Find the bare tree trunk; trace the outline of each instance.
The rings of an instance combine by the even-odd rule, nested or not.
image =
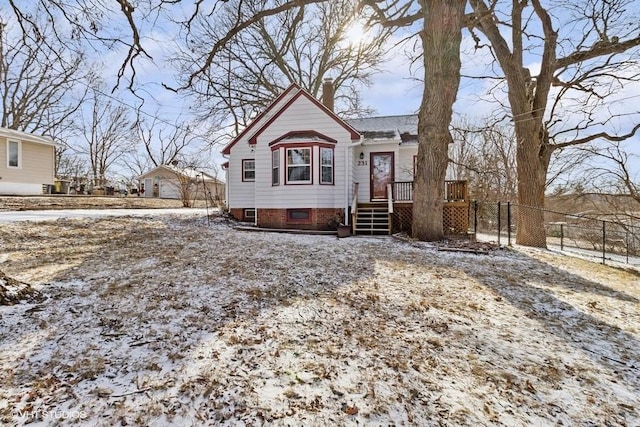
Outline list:
[[[438,0],[430,1],[422,0],[421,3],[424,16],[424,25],[421,35],[424,55],[425,79],[423,97],[419,115],[418,134],[419,144],[416,173],[414,180],[414,199],[412,233],[415,238],[426,241],[435,241],[443,238],[443,214],[444,182],[448,161],[448,145],[452,140],[449,128],[452,116],[452,109],[458,92],[461,65],[460,58],[461,30],[466,0]]]
[[[546,232],[544,226],[544,208],[547,173],[550,161],[550,151],[547,144],[536,123],[529,121],[524,124],[516,124],[516,133],[518,137],[517,152],[518,197],[519,205],[518,209],[516,243],[521,245],[546,248]]]

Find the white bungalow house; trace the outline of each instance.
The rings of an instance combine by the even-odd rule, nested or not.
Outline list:
[[[0,128],[0,195],[35,195],[47,193],[54,184],[55,164],[55,144],[52,139],[6,128]]]
[[[339,117],[333,112],[333,86],[330,80],[324,82],[322,103],[296,84],[292,84],[221,151],[229,160],[224,164],[227,186],[227,202],[231,215],[239,220],[251,222],[260,227],[277,228],[330,229],[338,222],[352,225],[355,233],[386,233],[409,229],[411,221],[412,186],[417,148],[417,115],[366,118],[346,120]],[[466,190],[460,189],[461,183],[448,183],[449,194],[457,189],[458,199],[466,199]],[[450,229],[466,227],[466,222],[458,226],[445,225]],[[467,210],[461,216],[468,220]]]

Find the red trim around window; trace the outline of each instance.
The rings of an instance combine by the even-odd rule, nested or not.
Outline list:
[[[272,163],[271,168],[271,174],[272,186],[279,186],[282,173],[281,175],[282,168],[282,164],[279,150],[272,150],[271,155],[271,159]],[[273,161],[274,157],[274,153],[276,153],[278,158],[278,182],[274,183],[273,177],[274,165]]]
[[[272,146],[286,139],[296,139],[301,141],[308,140],[315,137],[324,141],[321,142],[327,142],[335,144],[338,142],[336,140],[318,132],[313,130],[303,130],[301,131],[292,131],[285,134],[272,141],[267,145]],[[313,143],[322,143],[319,141],[313,141]]]
[[[242,182],[254,182],[255,180],[256,166],[255,159],[242,159],[242,172],[241,170],[242,178]],[[253,170],[254,174],[254,178],[252,179],[245,179],[245,162],[247,162],[250,161],[254,163],[254,168]]]
[[[284,185],[314,185],[313,176],[314,154],[313,147],[308,144],[305,144],[301,146],[295,145],[291,147],[286,147],[287,143],[280,146],[285,148],[284,155],[284,172],[285,178]],[[310,162],[309,166],[310,168],[310,182],[299,182],[295,181],[289,182],[288,175],[288,163],[287,148],[304,148],[310,150]]]
[[[319,149],[319,181],[318,181],[320,185],[335,185],[335,152],[334,147],[327,147],[321,146]],[[332,153],[332,161],[331,165],[332,173],[332,182],[330,183],[323,183],[322,180],[322,148],[330,149]]]
[[[243,222],[251,222],[255,221],[255,208],[247,208],[243,209]],[[248,211],[253,211],[253,215],[250,216],[248,215],[247,214]]]
[[[311,223],[312,220],[311,215],[311,209],[309,208],[293,208],[291,209],[287,209],[287,222],[290,223]],[[307,218],[301,219],[295,219],[291,217],[291,213],[296,212],[304,212],[307,214]]]
[[[329,144],[325,143],[313,142],[293,142],[291,143],[283,143],[277,144],[271,147],[271,151],[277,150],[281,148],[309,148],[318,146],[324,148],[334,148],[334,145]]]

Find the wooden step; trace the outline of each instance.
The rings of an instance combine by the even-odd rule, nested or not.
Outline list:
[[[357,209],[354,230],[355,234],[380,235],[385,234],[389,234],[390,230],[388,207],[385,203],[373,204],[359,205]]]

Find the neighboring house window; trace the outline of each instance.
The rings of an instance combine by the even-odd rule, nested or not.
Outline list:
[[[311,209],[287,209],[287,222],[308,222],[311,217]]]
[[[21,143],[18,141],[8,141],[7,152],[7,167],[14,168],[21,168]]]
[[[413,158],[413,175],[414,179],[416,177],[417,167],[417,155],[414,155]]]
[[[277,186],[275,185],[279,185],[280,167],[280,151],[278,150],[274,150],[276,151],[272,151],[272,185]]]
[[[320,184],[334,184],[334,150],[331,148],[327,148],[321,147],[320,150],[321,163],[320,178]]]
[[[251,159],[244,159],[246,160],[242,160],[242,180],[245,181],[255,181],[255,160]]]
[[[288,148],[286,152],[287,183],[295,183],[297,184],[312,183],[311,176],[311,148]]]

